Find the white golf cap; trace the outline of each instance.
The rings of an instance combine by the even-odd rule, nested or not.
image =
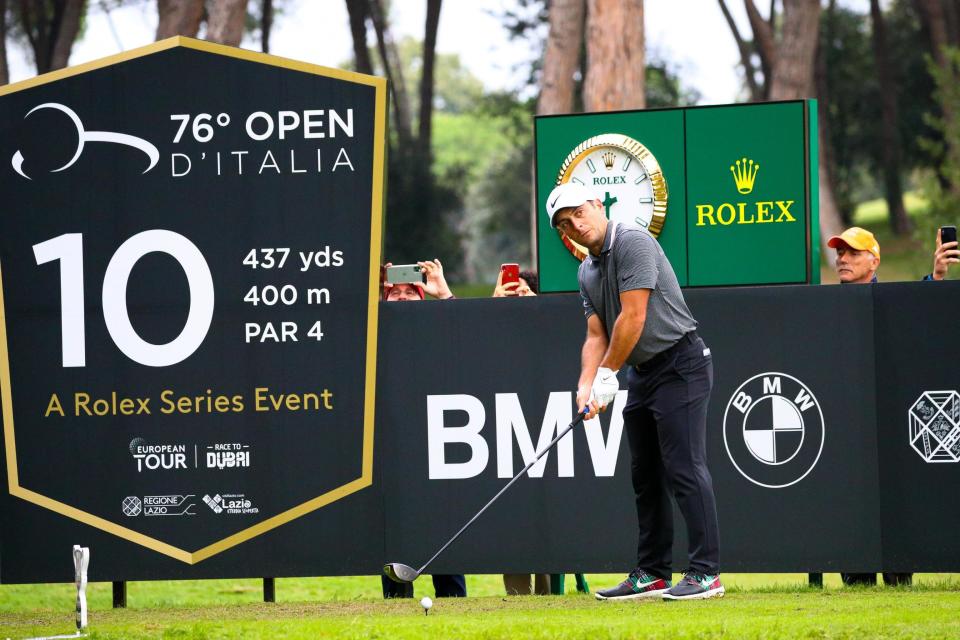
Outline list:
[[[595,193],[585,186],[581,184],[572,182],[568,182],[557,186],[552,190],[546,201],[546,210],[551,226],[555,228],[554,219],[554,215],[562,209],[570,207],[577,207],[588,201],[599,200]]]

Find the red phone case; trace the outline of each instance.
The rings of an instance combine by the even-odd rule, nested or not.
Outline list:
[[[502,278],[501,279],[501,284],[514,283],[519,283],[519,264],[506,263],[501,265]]]

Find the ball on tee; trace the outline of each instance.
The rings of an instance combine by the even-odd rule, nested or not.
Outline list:
[[[432,601],[429,597],[425,596],[419,601],[424,610],[426,615],[432,606]]]

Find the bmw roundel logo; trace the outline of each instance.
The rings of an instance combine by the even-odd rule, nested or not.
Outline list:
[[[784,373],[766,372],[748,379],[731,396],[724,414],[724,443],[732,463],[743,476],[755,484],[769,488],[782,488],[795,484],[807,476],[817,463],[823,448],[825,431],[822,411],[812,391],[798,379]]]

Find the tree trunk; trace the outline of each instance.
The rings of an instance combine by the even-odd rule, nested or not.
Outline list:
[[[587,69],[584,85],[584,105],[586,111],[603,111],[644,108],[645,104],[645,66],[643,0],[588,0],[587,39]]]
[[[34,11],[38,8],[27,0],[20,0],[19,15],[22,31],[25,35],[33,51],[35,64],[38,74],[49,70],[49,50],[45,16],[42,10],[34,16]]]
[[[752,59],[753,52],[750,45],[744,41],[740,34],[735,22],[724,0],[719,0],[720,8],[736,42],[744,71],[746,83],[750,92],[751,101],[762,101],[764,94],[764,89],[757,84],[755,73],[756,71]]]
[[[4,85],[9,83],[9,75],[6,51],[6,35],[7,29],[6,20],[7,0],[0,0],[0,86]]]
[[[950,43],[946,14],[940,0],[915,0],[915,4],[928,33],[931,52],[935,62],[945,76],[949,78],[953,72],[945,49]],[[955,130],[955,123],[958,116],[955,112],[949,96],[943,94],[939,103],[945,131]],[[938,164],[942,164],[945,158],[958,154],[958,142],[945,135],[943,139],[944,145],[944,152],[942,157],[938,160]],[[950,177],[938,170],[937,176],[943,188],[952,192],[960,192],[960,184],[954,184]]]
[[[263,53],[270,53],[270,38],[273,24],[274,12],[272,0],[263,0],[262,4],[261,19],[261,49]]]
[[[947,34],[947,41],[951,47],[955,47],[960,46],[960,14],[960,5],[954,0],[945,2],[942,6],[944,11],[945,21],[945,27]]]
[[[818,169],[819,183],[819,221],[821,248],[821,257],[826,260],[830,254],[827,242],[831,236],[838,235],[843,231],[843,226],[829,176],[826,161],[824,155],[825,143],[824,136],[821,130],[818,136],[819,140],[819,165]]]
[[[377,37],[378,47],[390,89],[394,99],[393,103],[398,141],[402,151],[408,151],[412,142],[412,127],[411,110],[406,86],[403,76],[402,65],[396,45],[392,37],[384,8],[381,0],[369,0],[368,9]]]
[[[773,67],[770,94],[770,100],[791,100],[811,97],[814,93],[814,59],[818,41],[820,9],[819,0],[784,0],[782,38],[778,48],[776,62]],[[822,252],[825,258],[828,254],[826,243],[830,236],[839,234],[842,230],[841,220],[831,184],[825,150],[829,142],[824,135],[824,131],[821,127],[818,132],[819,146],[819,216]]]
[[[50,60],[50,70],[62,69],[68,65],[72,47],[78,34],[81,20],[86,8],[86,0],[67,0],[61,4],[59,19],[55,23],[53,39],[53,47]]]
[[[772,87],[773,70],[777,65],[777,47],[774,36],[774,4],[771,4],[771,13],[769,22],[763,20],[752,0],[745,0],[745,7],[754,37],[754,46],[760,59],[764,80],[763,90],[765,99],[769,97]],[[786,4],[792,0],[785,0]]]
[[[45,3],[31,2],[27,0],[21,0],[19,8],[21,27],[33,51],[38,74],[66,67],[69,61],[70,53],[79,30],[80,23],[86,8],[86,0],[63,0],[50,6]]]
[[[239,45],[243,37],[246,16],[247,0],[211,0],[208,14],[206,40],[235,47]]]
[[[898,235],[904,235],[911,231],[911,223],[904,206],[900,175],[901,143],[899,133],[899,119],[896,99],[899,91],[892,73],[893,68],[888,52],[884,21],[878,0],[871,0],[872,41],[880,91],[882,116],[881,139],[881,164],[883,169],[885,193],[892,230]]]
[[[583,39],[585,10],[585,0],[553,0],[549,9],[549,32],[543,61],[542,84],[537,106],[537,113],[542,115],[572,112],[574,107],[575,81],[574,76],[578,68]]]
[[[818,102],[818,126],[822,135],[820,138],[823,149],[822,160],[825,170],[823,174],[829,182],[829,188],[837,202],[837,163],[831,130],[832,124],[829,110],[830,100],[830,94],[827,75],[825,52],[821,47],[817,47],[814,78],[815,90]],[[838,215],[843,226],[851,226],[853,213],[845,198],[841,198],[837,203]],[[835,0],[831,0],[828,6],[828,12],[833,13],[835,9]],[[830,40],[832,34],[828,33],[821,40]],[[833,24],[828,19],[827,24],[828,28]]]
[[[420,97],[418,127],[418,142],[419,152],[422,158],[429,158],[431,153],[432,133],[432,121],[435,75],[435,53],[438,27],[442,0],[427,0],[427,8],[422,58],[423,62],[420,83]]]
[[[347,0],[346,4],[348,11],[353,44],[355,67],[356,71],[367,74],[372,74],[373,70],[367,45],[367,27],[366,23],[367,13],[367,0]]]
[[[813,63],[818,41],[820,9],[819,0],[784,0],[784,9],[782,38],[778,48],[776,61],[773,66],[773,72],[770,93],[770,100],[784,100],[813,97]]]
[[[158,0],[158,26],[156,34],[156,41],[179,35],[191,37],[197,37],[204,10],[203,0]]]
[[[947,61],[943,48],[949,45],[946,17],[941,0],[915,0],[916,6],[928,30],[932,54],[937,64],[942,68],[946,68]]]

